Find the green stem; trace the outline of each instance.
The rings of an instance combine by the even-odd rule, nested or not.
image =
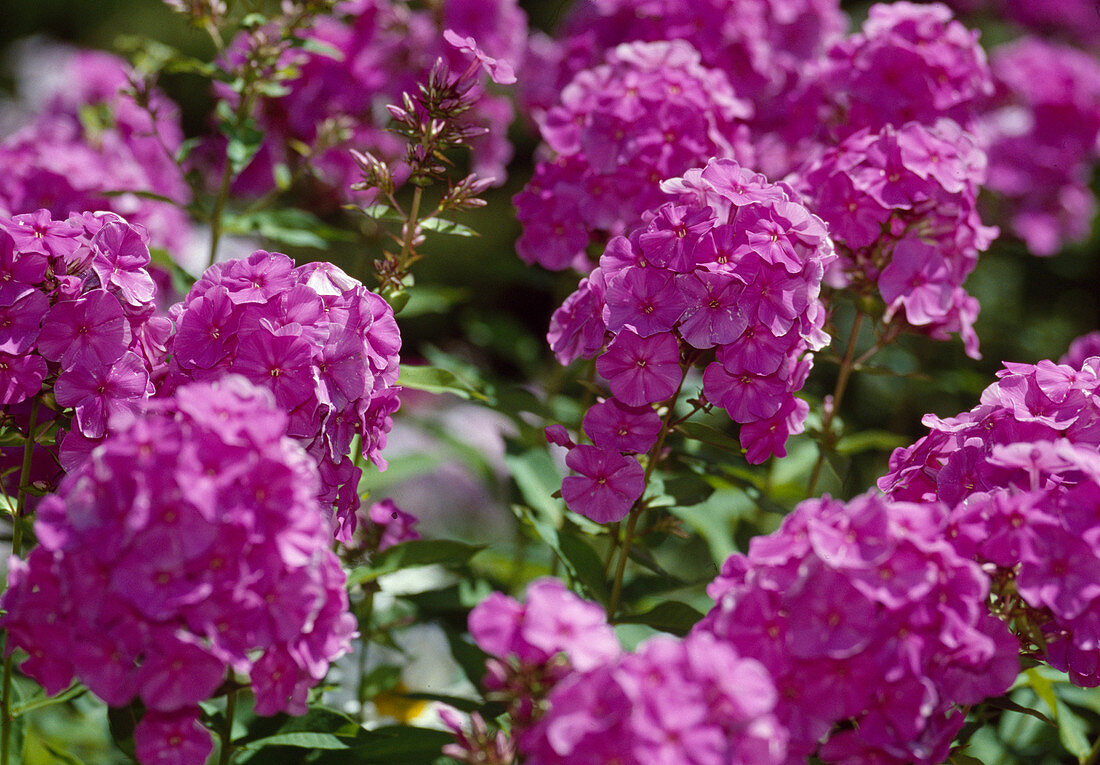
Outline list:
[[[419,212],[423,195],[423,187],[415,186],[408,216],[406,220],[401,252],[400,251],[398,262],[402,277],[404,276],[408,267],[407,260],[411,252],[419,220]]]
[[[660,455],[667,436],[672,429],[675,416],[675,407],[680,395],[688,371],[697,357],[690,357],[683,363],[681,379],[674,393],[667,402],[668,410],[656,443],[650,451],[644,475],[643,492],[640,498],[631,509],[627,523],[608,606],[608,616],[613,618],[618,609],[625,570],[638,520],[645,509],[644,497],[651,477],[660,459]]]
[[[226,696],[226,707],[225,722],[223,730],[221,734],[222,743],[219,758],[219,765],[227,765],[231,762],[233,748],[232,743],[232,730],[234,721],[236,702],[237,690],[233,689],[228,692]]]
[[[13,519],[12,555],[21,557],[22,533],[22,519],[26,509],[29,485],[29,479],[33,452],[39,402],[36,397],[32,403],[24,446],[22,463],[17,493],[17,506]],[[13,661],[12,656],[7,650],[7,633],[3,637],[5,655],[3,666],[2,695],[0,695],[0,765],[8,765],[10,758],[11,732],[14,717],[12,713],[12,691]]]
[[[608,607],[608,614],[613,618],[618,609],[627,560],[628,560],[633,537],[638,521],[644,509],[642,505],[635,505],[630,512],[618,562]]]
[[[828,452],[833,448],[834,435],[832,431],[832,423],[839,409],[845,393],[851,373],[855,366],[853,362],[864,314],[857,310],[845,354],[842,360],[830,408],[823,414],[821,431],[822,441],[819,447],[819,453],[810,477],[807,490],[807,497],[813,496]]]
[[[357,609],[361,635],[360,634],[361,645],[358,664],[358,682],[357,697],[361,710],[366,701],[364,697],[366,690],[365,683],[367,658],[371,637],[370,624],[373,618],[375,587],[369,583],[364,589],[364,598]]]
[[[1098,738],[1085,758],[1080,761],[1082,765],[1100,765],[1100,738]]]

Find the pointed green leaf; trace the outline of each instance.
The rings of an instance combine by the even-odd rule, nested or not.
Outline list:
[[[470,228],[461,224],[441,218],[429,218],[419,222],[419,226],[423,229],[442,234],[470,237],[480,236],[477,232]]]
[[[618,618],[616,622],[622,624],[642,624],[658,630],[671,633],[680,636],[686,635],[697,623],[703,619],[703,614],[687,604],[677,601],[666,601],[659,604],[652,609],[642,614]]]
[[[465,399],[475,399],[487,402],[492,401],[484,383],[480,380],[470,381],[459,377],[451,371],[437,367],[402,364],[397,383],[402,386],[433,393],[451,393]]]

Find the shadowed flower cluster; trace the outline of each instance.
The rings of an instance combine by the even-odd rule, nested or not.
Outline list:
[[[383,468],[386,464],[381,454],[399,402],[396,382],[401,338],[389,304],[330,263],[313,263],[297,267],[287,255],[258,251],[245,259],[216,264],[206,271],[181,303],[171,309],[178,328],[170,343],[171,359],[166,385],[169,390],[188,381],[210,381],[235,372],[272,391],[279,407],[289,415],[287,434],[298,440],[320,467],[322,503],[330,508],[335,504],[339,539],[349,541],[355,529],[360,469],[349,456],[354,436],[360,436],[362,453]]]
[[[526,602],[522,603],[500,593],[493,593],[472,610],[469,617],[470,634],[481,649],[490,655],[484,684],[488,690],[506,702],[514,724],[525,728],[542,714],[542,701],[553,687],[572,672],[592,670],[616,658],[622,650],[602,607],[595,603],[583,600],[567,589],[559,579],[546,578],[534,581],[528,586]]]
[[[991,58],[998,89],[994,103],[981,126],[990,145],[989,188],[999,193],[1006,208],[1000,213],[1033,254],[1044,256],[1057,254],[1066,242],[1087,237],[1097,208],[1095,197],[1089,187],[1093,170],[1100,156],[1100,60],[1081,51],[1035,38],[1024,38],[996,49]]]
[[[583,672],[574,673],[554,688],[549,697],[547,712],[532,729],[524,734],[520,743],[530,765],[603,765],[612,761],[624,765],[657,765],[664,762],[697,765],[781,765],[785,760],[786,733],[773,714],[778,700],[773,681],[761,662],[741,656],[732,646],[702,631],[682,640],[660,636],[646,641],[637,651]]]
[[[977,564],[960,556],[946,540],[947,508],[941,504],[889,503],[871,492],[846,504],[833,499],[806,500],[787,516],[777,533],[752,539],[748,555],[736,554],[724,563],[720,577],[707,589],[717,604],[697,628],[731,644],[740,655],[759,660],[774,677],[778,692],[777,717],[790,731],[790,756],[802,758],[815,753],[825,762],[938,763],[946,759],[952,739],[964,722],[959,707],[1005,692],[1018,673],[1017,644],[1002,624],[987,613],[985,602],[990,583]]]
[[[539,124],[550,157],[537,165],[534,178],[514,200],[524,232],[516,246],[522,259],[555,270],[571,267],[586,273],[591,268],[586,248],[639,223],[644,212],[664,202],[659,183],[718,156],[749,163],[752,155],[744,119],[752,115],[752,107],[737,97],[723,72],[701,66],[699,53],[685,41],[624,44],[609,51],[603,63],[578,73],[562,92],[560,103],[549,110]]]
[[[35,532],[40,544],[24,562],[12,558],[9,588],[2,599],[9,651],[17,647],[30,654],[21,669],[53,695],[66,687],[75,676],[111,706],[125,706],[137,697],[147,710],[134,735],[142,762],[202,762],[212,747],[208,734],[198,726],[199,703],[215,694],[230,672],[250,677],[258,714],[305,713],[306,692],[326,675],[329,662],[348,651],[354,629],[339,561],[331,551],[331,530],[317,504],[318,472],[299,446],[285,436],[287,416],[277,408],[272,394],[236,375],[213,384],[199,383],[180,388],[173,398],[150,402],[144,415],[117,418],[111,436],[39,506]]]
[[[1100,437],[1100,408],[1096,399],[1100,386],[1100,359],[1091,358],[1078,368],[1043,361],[1036,365],[1006,364],[999,381],[984,392],[978,408],[946,420],[925,416],[930,433],[915,444],[892,454],[889,473],[878,484],[894,497],[923,501],[943,500],[953,507],[949,537],[959,553],[994,568],[994,608],[1015,627],[1025,650],[1068,672],[1073,683],[1084,686],[1100,686],[1100,654],[1096,624],[1100,624],[1100,520],[1100,461],[1096,458]]]
[[[45,208],[56,218],[94,210],[110,210],[147,229],[151,243],[177,254],[184,248],[189,232],[187,216],[183,209],[191,194],[173,157],[183,140],[177,107],[156,89],[135,90],[136,79],[124,61],[105,53],[89,51],[74,53],[44,46],[28,57],[27,66],[36,68],[26,88],[40,87],[41,69],[61,68],[62,78],[56,90],[26,124],[0,142],[0,211],[12,215]],[[159,195],[170,202],[138,195],[143,192]]]
[[[902,325],[941,340],[956,332],[961,335],[968,355],[978,358],[978,339],[973,328],[980,306],[961,286],[977,264],[979,252],[986,250],[999,231],[983,225],[977,212],[977,193],[985,177],[986,157],[974,137],[945,118],[930,126],[911,122],[896,128],[889,125],[878,131],[865,128],[824,152],[795,175],[794,185],[807,195],[810,207],[828,223],[840,257],[827,280],[835,287],[848,287],[858,294],[879,294],[886,305],[885,322],[896,317]]]
[[[285,94],[263,100],[256,117],[265,135],[263,147],[238,184],[239,189],[263,193],[274,186],[273,169],[281,163],[296,171],[305,161],[312,175],[344,198],[361,173],[348,148],[366,150],[388,163],[403,158],[406,142],[386,129],[390,116],[386,106],[402,103],[402,93],[416,94],[438,58],[443,60],[451,71],[464,72],[468,63],[463,51],[444,41],[443,29],[475,39],[486,56],[516,65],[520,61],[527,32],[526,16],[514,0],[449,0],[433,8],[417,8],[388,0],[347,0],[337,4],[334,14],[319,16],[300,36],[304,44],[288,51],[281,65],[292,66],[298,75],[284,82]],[[483,91],[487,76],[476,87],[479,97],[470,96],[473,107],[460,121],[484,134],[472,142],[472,169],[480,176],[503,181],[513,151],[505,133],[515,113],[509,99]],[[235,44],[230,56],[240,56],[249,38],[243,35]]]

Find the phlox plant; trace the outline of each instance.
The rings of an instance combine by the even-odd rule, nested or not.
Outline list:
[[[69,45],[71,26],[0,32],[13,88],[0,107],[0,540],[7,558],[0,593],[0,764],[82,762],[158,765],[703,765],[1100,763],[1100,233],[1095,232],[1100,154],[1100,35],[1088,1],[576,0],[554,8],[505,0],[115,0]],[[51,18],[63,0],[16,0],[9,19]]]

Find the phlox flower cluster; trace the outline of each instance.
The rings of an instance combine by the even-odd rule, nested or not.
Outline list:
[[[622,651],[602,607],[575,595],[557,578],[543,578],[529,584],[524,604],[495,591],[470,611],[469,631],[477,645],[491,657],[487,662],[487,674],[483,682],[488,690],[508,703],[510,716],[516,726],[527,727],[542,713],[545,696],[554,686],[572,673],[589,671],[613,661]]]
[[[989,458],[996,446],[1064,439],[1072,444],[1095,449],[1100,445],[1100,365],[1093,359],[1076,368],[1043,360],[1036,365],[1005,362],[1005,368],[997,373],[999,379],[982,393],[979,405],[954,417],[943,419],[927,413],[922,421],[930,432],[909,447],[896,449],[890,457],[889,472],[878,480],[878,487],[893,499],[909,501],[941,501],[953,507],[976,493],[985,493],[999,488],[1012,487],[1027,491],[1032,485],[1017,469],[1006,469]]]
[[[982,225],[977,209],[977,195],[986,170],[986,157],[973,136],[945,118],[929,125],[912,122],[896,127],[860,130],[822,153],[794,176],[794,185],[808,197],[810,207],[828,223],[840,257],[827,279],[833,286],[848,287],[858,293],[878,293],[886,304],[885,321],[897,317],[904,325],[941,340],[956,332],[962,336],[968,355],[978,357],[978,339],[972,327],[980,308],[976,299],[968,295],[962,285],[977,263],[979,252],[987,249],[999,230]]]
[[[779,695],[775,715],[788,730],[790,763],[815,754],[824,762],[939,763],[947,758],[951,741],[965,720],[959,708],[1005,692],[1018,674],[1017,643],[1005,626],[987,612],[985,601],[990,582],[976,563],[961,556],[946,540],[947,508],[939,503],[892,503],[870,492],[847,503],[827,498],[803,501],[773,534],[752,539],[748,555],[735,554],[724,563],[720,577],[707,589],[717,604],[695,630],[711,633],[742,655],[760,661],[773,677]]]
[[[469,63],[463,53],[444,41],[443,30],[451,30],[463,37],[473,37],[485,54],[518,67],[527,34],[527,18],[515,0],[446,0],[432,7],[416,8],[389,0],[345,0],[337,4],[333,14],[320,16],[298,36],[314,49],[294,47],[282,65],[293,65],[299,74],[284,83],[286,94],[263,100],[256,117],[265,134],[263,147],[238,184],[238,190],[261,193],[275,186],[272,169],[280,163],[296,168],[303,160],[296,146],[303,144],[317,149],[308,159],[311,172],[340,196],[347,197],[361,173],[348,149],[366,150],[388,162],[401,159],[406,149],[402,138],[386,130],[390,117],[385,106],[402,103],[402,93],[414,94],[438,58],[443,58],[452,71],[463,72]],[[479,176],[503,181],[513,150],[505,134],[515,112],[508,98],[483,91],[487,78],[482,77],[481,94],[462,121],[489,129],[471,143],[471,165]],[[230,55],[240,55],[249,37],[243,36],[235,42]],[[234,94],[223,88],[222,97],[233,99]]]
[[[659,0],[641,3],[630,0],[583,0],[575,4],[562,24],[560,39],[551,42],[537,39],[521,75],[532,107],[544,109],[551,107],[562,88],[581,70],[598,64],[609,50],[622,43],[639,41],[684,40],[698,51],[705,67],[723,71],[738,96],[749,100],[757,107],[755,119],[767,122],[775,118],[774,108],[779,95],[793,88],[808,62],[821,54],[827,44],[844,32],[849,22],[836,0]]]
[[[250,677],[258,714],[305,713],[307,691],[325,676],[329,662],[349,651],[356,624],[349,613],[344,574],[333,552],[328,524],[317,506],[318,471],[300,447],[284,435],[288,421],[269,392],[238,376],[229,376],[216,383],[197,383],[179,388],[172,398],[152,400],[143,416],[122,418],[110,437],[39,506],[34,530],[39,542],[25,562],[12,558],[8,589],[2,600],[9,651],[17,647],[30,654],[20,669],[54,695],[76,677],[111,706],[125,706],[137,697],[147,710],[135,733],[138,758],[144,762],[203,763],[213,744],[198,723],[201,702],[213,696],[231,672]]]
[[[24,423],[30,414],[28,400],[49,389],[60,408],[72,409],[72,423],[61,445],[61,464],[71,469],[107,432],[110,416],[135,409],[152,393],[166,355],[165,345],[172,328],[169,319],[155,314],[156,286],[147,269],[150,259],[145,230],[111,213],[87,213],[56,221],[45,209],[0,220],[0,407]],[[51,413],[41,406],[37,422],[44,422]]]
[[[1040,3],[1029,0],[992,0],[993,7],[1019,24],[1040,34],[1066,40],[1093,51],[1100,51],[1100,17],[1092,0],[1048,0]]]
[[[995,604],[1017,628],[1026,647],[1069,674],[1074,683],[1085,686],[1100,686],[1100,655],[1095,624],[1100,623],[1100,546],[1097,542],[1100,495],[1097,448],[1100,443],[1100,408],[1096,399],[1100,386],[1100,362],[1092,357],[1078,368],[1041,361],[1038,365],[1008,364],[974,409],[944,421],[926,414],[930,433],[910,447],[897,450],[891,457],[889,474],[878,481],[881,488],[895,497],[923,501],[943,500],[953,508],[948,536],[961,554],[994,567],[995,595],[1004,590],[1019,595]]]
[[[1057,441],[1020,442],[994,447],[988,458],[991,464],[1011,473],[1010,483],[1028,482],[1032,489],[997,488],[987,492],[976,492],[952,511],[950,534],[958,553],[993,568],[995,608],[1017,631],[1025,650],[1068,673],[1072,683],[1090,688],[1100,685],[1100,473],[1100,459],[1094,446],[1080,446],[1061,438]]]
[[[1100,156],[1100,59],[1072,48],[1029,37],[997,48],[990,59],[998,90],[993,106],[983,120],[982,130],[989,145],[990,165],[988,187],[1000,194],[1004,218],[1033,254],[1044,256],[1058,253],[1067,241],[1084,239],[1089,233],[1098,206],[1089,186],[1093,170]]]
[[[277,405],[288,414],[288,435],[298,440],[320,467],[322,505],[336,507],[337,537],[348,542],[355,528],[360,469],[349,456],[354,436],[360,436],[362,453],[380,467],[387,465],[381,455],[399,400],[396,386],[401,338],[390,305],[330,263],[312,263],[297,267],[287,255],[258,251],[245,259],[217,263],[206,271],[180,303],[170,309],[178,330],[169,343],[171,359],[166,381],[167,390],[191,381],[212,381],[228,373],[238,373],[273,392]]]
[[[556,270],[572,267],[585,273],[591,269],[586,250],[590,243],[600,243],[640,222],[643,212],[664,202],[659,183],[705,163],[710,157],[728,157],[750,164],[752,155],[744,119],[752,115],[752,106],[738,97],[723,72],[702,66],[698,52],[684,41],[634,42],[611,49],[599,65],[579,72],[561,93],[560,102],[544,114],[539,127],[549,157],[538,163],[534,177],[514,200],[517,216],[524,229],[516,250],[523,260]]]
[[[121,59],[105,53],[89,51],[76,53],[45,47],[27,56],[26,68],[32,70],[23,89],[40,88],[42,69],[62,69],[57,88],[16,131],[0,140],[0,213],[21,214],[44,208],[57,218],[92,210],[114,211],[134,224],[145,226],[154,245],[179,254],[186,244],[189,227],[183,207],[190,199],[190,191],[173,157],[183,141],[178,108],[158,90],[147,91],[149,109],[139,106],[132,95],[131,70]],[[171,199],[169,203],[132,193],[110,194],[105,192],[147,192]]]
[[[775,686],[762,663],[739,654],[730,644],[702,631],[682,640],[665,636],[649,639],[634,652],[586,671],[576,672],[557,685],[549,696],[547,713],[519,741],[530,765],[601,765],[612,762],[628,765],[657,765],[664,762],[697,765],[781,765],[785,760],[786,732],[773,714],[778,702]]]
[[[823,130],[833,141],[865,128],[877,130],[888,124],[899,125],[912,121],[930,124],[945,116],[970,129],[993,88],[991,73],[977,34],[954,19],[950,8],[940,3],[920,4],[901,0],[873,5],[860,31],[836,42],[816,65],[816,72],[807,76],[808,85],[801,97],[809,100],[801,107],[805,122],[797,128],[811,134]],[[808,107],[817,98],[820,107],[816,112]]]
[[[643,453],[653,446],[661,426],[651,407],[674,396],[682,385],[687,365],[710,360],[703,373],[703,394],[741,424],[741,441],[750,462],[761,463],[773,454],[785,455],[784,444],[790,434],[800,432],[809,407],[792,394],[801,388],[812,365],[808,352],[822,348],[829,340],[822,330],[826,313],[818,297],[824,272],[835,257],[824,223],[801,204],[797,193],[784,184],[775,184],[729,160],[714,160],[662,185],[672,200],[647,213],[644,224],[610,242],[598,266],[554,314],[547,339],[561,363],[597,356],[596,369],[608,383],[613,397],[593,408],[585,418],[584,429],[595,444],[572,447],[566,463],[581,475],[566,478],[562,490],[569,507],[602,523],[621,519],[644,489],[640,466],[624,453]]]

